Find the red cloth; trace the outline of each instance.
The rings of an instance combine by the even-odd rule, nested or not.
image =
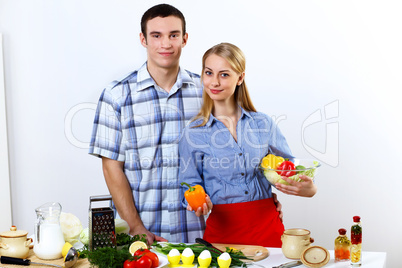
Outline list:
[[[271,198],[254,201],[230,204],[214,205],[211,213],[206,222],[206,229],[203,238],[207,241],[213,243],[227,243],[231,244],[260,245],[266,247],[281,247],[282,244],[281,237],[284,231],[284,226],[279,217],[279,212],[276,211],[276,206]]]

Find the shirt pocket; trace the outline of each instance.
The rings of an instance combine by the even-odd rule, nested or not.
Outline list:
[[[215,175],[213,176],[227,183],[233,185],[238,185],[245,182],[244,178],[246,170],[246,164],[244,160],[244,156],[240,149],[230,146],[222,148],[218,148],[211,145],[212,156],[207,159],[204,159],[204,169],[209,171]]]

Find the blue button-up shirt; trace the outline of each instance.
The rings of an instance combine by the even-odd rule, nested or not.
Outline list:
[[[236,126],[237,138],[237,143],[226,126],[212,115],[204,127],[194,127],[201,123],[201,119],[192,122],[185,129],[179,143],[180,163],[180,170],[179,181],[188,183],[193,186],[197,184],[203,186],[206,192],[210,197],[213,204],[224,204],[246,202],[268,198],[272,196],[270,184],[259,169],[259,163],[266,154],[271,153],[287,158],[293,158],[285,138],[273,120],[265,114],[257,112],[248,112],[242,109],[242,115]],[[187,187],[182,187],[182,197]],[[182,200],[184,207],[186,203],[184,196]]]

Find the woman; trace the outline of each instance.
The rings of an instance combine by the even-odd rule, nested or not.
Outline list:
[[[203,56],[202,79],[204,87],[203,98],[203,105],[198,115],[185,130],[179,144],[180,159],[180,183],[185,182],[193,186],[197,184],[203,186],[207,194],[206,203],[195,212],[197,216],[206,215],[212,210],[207,220],[204,239],[210,242],[221,243],[254,244],[270,247],[280,247],[284,227],[274,204],[270,185],[258,167],[260,161],[266,154],[271,153],[287,158],[293,158],[285,138],[270,117],[264,114],[257,112],[252,103],[245,82],[245,56],[239,48],[229,43],[221,43],[208,50]],[[287,179],[292,185],[283,187],[278,185],[278,189],[286,193],[304,196],[313,196],[316,192],[316,188],[311,179],[303,176],[303,182],[296,183]],[[193,210],[186,202],[183,196],[183,201],[188,210]],[[183,195],[186,188],[182,188]]]

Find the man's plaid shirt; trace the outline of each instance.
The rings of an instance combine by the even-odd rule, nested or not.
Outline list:
[[[149,74],[146,63],[138,70],[133,72],[121,81],[115,81],[103,91],[99,101],[95,117],[89,152],[90,154],[124,162],[124,170],[132,190],[136,207],[145,226],[148,230],[173,242],[194,242],[195,237],[202,237],[202,233],[205,228],[205,222],[203,217],[197,218],[194,213],[186,210],[182,205],[178,181],[179,161],[178,143],[184,127],[200,110],[202,102],[202,89],[199,76],[185,70],[180,69],[176,82],[169,93],[159,88]]]

